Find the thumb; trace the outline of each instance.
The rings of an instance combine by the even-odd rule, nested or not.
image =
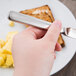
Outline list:
[[[60,21],[57,20],[53,22],[49,28],[43,39],[48,43],[50,43],[52,40],[53,45],[55,46],[59,36],[61,28],[61,24],[62,25]]]

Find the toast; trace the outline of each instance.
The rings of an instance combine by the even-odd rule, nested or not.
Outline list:
[[[38,18],[49,22],[53,22],[54,20],[54,18],[52,14],[51,10],[48,5],[45,5],[37,8],[29,9],[21,11],[20,12],[20,13],[25,14]],[[60,33],[58,40],[58,42],[63,48],[65,44],[64,45],[64,41]]]

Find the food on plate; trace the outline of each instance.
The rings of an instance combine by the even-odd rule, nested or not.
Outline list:
[[[48,5],[45,5],[43,6],[31,9],[27,9],[27,10],[20,11],[20,13],[25,14],[38,18],[49,22],[53,22],[54,20],[54,18],[52,14],[51,10]],[[63,39],[60,33],[59,37],[58,42],[63,48],[65,44]],[[28,27],[28,25],[25,26]]]
[[[14,66],[13,61],[11,49],[12,45],[12,40],[14,36],[15,35],[19,32],[15,31],[13,32],[9,32],[6,37],[6,41],[5,41],[1,39],[0,40],[0,47],[1,45],[0,50],[0,67],[6,68],[11,67],[13,67]]]
[[[6,57],[6,55],[1,53],[0,54],[0,66],[1,66],[5,63]]]
[[[12,55],[7,55],[6,59],[7,57],[6,61],[2,67],[4,68],[13,67],[13,62],[14,64]]]
[[[62,37],[60,33],[58,40],[58,44],[59,42],[63,48],[65,46],[64,39],[63,41]]]
[[[15,25],[13,21],[10,21],[9,25],[10,27],[14,27],[14,25]]]
[[[0,48],[2,48],[6,43],[3,39],[0,39]]]

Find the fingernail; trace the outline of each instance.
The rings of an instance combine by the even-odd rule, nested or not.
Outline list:
[[[56,54],[54,54],[54,59],[56,59]]]

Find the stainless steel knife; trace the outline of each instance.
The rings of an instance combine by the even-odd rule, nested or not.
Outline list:
[[[42,20],[39,19],[34,17],[23,14],[13,11],[10,11],[9,16],[8,15],[9,20],[20,23],[25,24],[26,24],[36,27],[43,29],[46,29],[47,30],[51,24],[51,22],[49,22]],[[66,36],[73,38],[76,38],[76,29],[75,28],[67,27],[66,28],[62,28],[61,32],[60,33],[65,35]]]

